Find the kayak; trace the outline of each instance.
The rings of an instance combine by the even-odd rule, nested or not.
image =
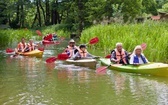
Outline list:
[[[34,50],[29,52],[23,52],[25,53],[20,52],[17,54],[24,56],[29,56],[33,57],[42,58],[43,52],[43,51],[38,50]]]
[[[44,40],[42,41],[43,45],[50,44],[60,44],[60,42],[58,41],[54,41]]]
[[[97,61],[94,59],[78,59],[80,60],[67,59],[66,62],[72,64],[79,66],[89,67],[90,68],[95,69],[96,67]]]
[[[155,62],[142,65],[137,66],[133,65],[126,65],[116,64],[112,64],[111,63],[111,62],[110,59],[105,58],[101,58],[100,60],[103,65],[111,65],[109,68],[113,70],[124,72],[131,73],[146,74],[158,76],[164,76],[168,77],[168,64],[161,63],[157,63]]]

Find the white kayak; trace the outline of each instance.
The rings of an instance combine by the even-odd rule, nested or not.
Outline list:
[[[67,59],[66,62],[69,63],[74,64],[78,66],[82,66],[91,68],[95,69],[96,67],[97,61],[94,59],[78,59],[80,60]]]

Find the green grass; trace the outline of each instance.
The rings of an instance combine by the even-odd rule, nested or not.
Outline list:
[[[81,43],[87,43],[89,39],[94,38],[92,37],[98,36],[100,40],[98,44],[97,44],[92,48],[95,48],[97,50],[103,50],[104,56],[109,53],[110,53],[110,50],[114,49],[117,42],[122,42],[124,47],[127,51],[132,52],[135,46],[140,44],[142,43],[146,43],[147,45],[147,47],[144,53],[150,61],[161,62],[168,62],[168,24],[163,22],[151,22],[150,21],[140,24],[114,24],[103,26],[105,25],[99,25],[93,26],[87,29],[86,29],[82,32]]]
[[[35,40],[42,40],[42,37],[37,35],[36,30],[37,29],[19,29],[15,30],[11,29],[5,29],[7,30],[0,29],[0,47],[4,47],[11,46],[11,43],[12,45],[14,41],[15,41],[19,42],[23,36],[24,37],[25,37],[27,41],[34,36]],[[63,36],[65,37],[71,34],[69,33],[71,32],[66,31],[62,29],[59,29],[57,25],[52,25],[54,26],[43,27],[39,29],[42,33],[44,37],[47,33],[52,33],[56,32],[59,36]]]

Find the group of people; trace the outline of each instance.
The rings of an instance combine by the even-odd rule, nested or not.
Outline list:
[[[49,34],[49,33],[45,36],[44,36],[43,40],[53,41],[58,40],[58,35],[55,33]]]
[[[117,42],[116,47],[113,51],[112,49],[111,55],[111,59],[110,57],[111,62],[119,64],[126,64],[124,65],[130,64],[137,65],[144,64],[148,63],[148,61],[144,55],[143,52],[142,47],[140,45],[136,46],[132,54],[128,53],[127,51],[123,49],[123,47],[122,43],[118,43]]]
[[[142,48],[140,45],[136,46],[133,52],[134,53],[129,53],[125,50],[124,49],[122,43],[117,43],[116,46],[117,47],[113,50],[112,50],[110,59],[112,63],[119,64],[123,64],[125,65],[130,64],[137,65],[144,64],[148,63],[148,61],[146,57],[144,56]],[[75,42],[72,38],[69,42],[69,44],[66,48],[63,53],[67,54],[71,59],[75,59],[88,58],[93,58],[96,56],[91,55],[87,50],[86,45],[83,44],[78,47],[75,44]]]
[[[35,50],[35,48],[37,45],[33,43],[33,41],[31,38],[28,43],[25,42],[25,38],[23,38],[22,37],[21,42],[18,43],[17,48],[15,48],[15,51],[16,53],[21,52],[27,52]]]
[[[69,42],[69,44],[66,48],[63,53],[67,54],[70,58],[76,60],[74,59],[88,58],[96,58],[96,56],[91,55],[87,50],[86,45],[82,44],[78,46],[80,47],[77,47],[75,42],[72,38]]]

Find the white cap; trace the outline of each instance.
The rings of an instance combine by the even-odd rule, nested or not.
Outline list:
[[[68,42],[71,43],[69,42],[74,42],[74,43],[76,42],[72,39]]]

